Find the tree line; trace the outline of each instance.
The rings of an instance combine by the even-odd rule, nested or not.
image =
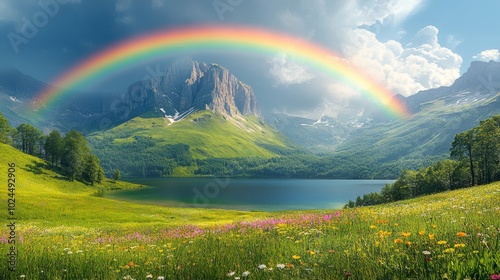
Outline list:
[[[456,134],[451,145],[449,158],[435,163],[428,167],[422,168],[418,170],[404,170],[397,180],[392,184],[385,185],[379,194],[376,192],[367,194],[362,197],[358,196],[355,201],[350,200],[346,207],[355,207],[372,205],[401,200],[434,193],[479,185],[488,184],[496,181],[500,181],[500,115],[498,115],[480,122],[479,126],[473,128],[462,133]]]
[[[47,135],[32,125],[24,123],[15,128],[11,127],[5,117],[0,112],[0,143],[9,144],[25,153],[47,160],[51,168],[58,171],[67,176],[69,180],[78,180],[92,184],[97,183],[101,183],[104,178],[104,170],[101,166],[99,158],[92,153],[83,134],[75,130],[71,130],[63,136],[55,129]]]

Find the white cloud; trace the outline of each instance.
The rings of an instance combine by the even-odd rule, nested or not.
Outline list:
[[[488,49],[490,50],[485,50],[480,53],[477,55],[473,56],[473,59],[480,61],[488,62],[491,61],[500,61],[500,51],[497,49]]]
[[[132,4],[131,0],[117,0],[115,4],[115,11],[119,12],[123,12],[129,9],[132,5]]]
[[[269,71],[270,76],[274,79],[276,85],[282,85],[286,86],[296,84],[301,84],[311,80],[314,76],[304,67],[293,61],[288,60],[286,54],[282,54],[275,57],[270,61],[271,67]]]
[[[439,31],[435,26],[429,25],[418,31],[412,43],[408,44],[411,45],[420,46],[425,45],[429,45],[433,47],[438,45],[438,36]]]
[[[344,22],[352,26],[358,27],[363,25],[370,26],[378,22],[390,21],[395,22],[399,22],[416,11],[421,6],[423,2],[422,0],[409,0],[405,1],[395,0],[384,0],[380,1],[366,0],[354,0],[352,1],[347,1],[341,9],[339,14]]]
[[[353,65],[365,70],[373,78],[394,92],[407,96],[422,90],[451,85],[460,75],[460,67],[463,61],[461,57],[449,49],[441,46],[438,41],[438,29],[433,26],[427,26],[419,31],[412,42],[405,47],[396,41],[380,42],[372,32],[362,29],[356,29],[349,33],[344,46],[344,52]]]
[[[282,2],[286,8],[274,19],[291,32],[314,41],[337,53],[353,65],[396,94],[408,96],[423,90],[452,84],[460,75],[460,69],[463,59],[451,50],[462,42],[454,37],[445,38],[445,46],[440,43],[438,27],[432,26],[425,26],[415,34],[413,39],[400,25],[408,16],[416,12],[425,4],[425,0],[411,0],[407,1],[391,0],[353,0],[349,1],[303,0],[298,7],[290,7]],[[345,84],[314,68],[308,69],[294,63],[292,58],[277,57],[272,61],[269,73],[277,85],[290,85],[303,83],[315,79],[309,86],[314,89],[316,108],[323,112],[330,111],[330,115],[334,115],[342,109],[357,111],[364,107],[363,102],[371,103],[359,94],[357,89]],[[289,109],[305,102],[309,94],[289,101]],[[393,40],[381,41],[376,34],[391,35]],[[399,40],[410,37],[410,43],[403,45]],[[295,92],[301,88],[291,88]]]

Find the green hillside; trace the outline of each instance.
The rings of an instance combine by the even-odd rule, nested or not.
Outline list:
[[[138,204],[104,198],[98,195],[100,189],[123,188],[136,188],[140,186],[122,182],[114,183],[108,179],[104,184],[92,187],[76,181],[69,182],[62,176],[50,170],[44,168],[45,162],[37,158],[23,153],[10,146],[0,143],[0,173],[5,179],[5,186],[8,172],[8,164],[13,162],[16,166],[15,174],[16,182],[15,190],[16,206],[16,215],[19,227],[24,230],[31,228],[42,228],[47,227],[58,228],[62,231],[81,228],[115,228],[125,227],[140,228],[144,226],[152,227],[156,226],[177,225],[185,223],[204,223],[219,222],[227,217],[227,213],[231,213],[228,221],[235,219],[245,218],[247,214],[233,211],[213,210],[209,212],[197,209],[180,209]],[[7,187],[1,189],[1,196],[7,200]],[[7,220],[7,210],[1,212],[0,218]]]
[[[357,165],[359,169],[363,169],[373,176],[378,177],[392,177],[399,175],[404,168],[415,169],[429,165],[434,162],[446,158],[449,153],[450,144],[454,136],[475,126],[481,121],[500,113],[500,92],[490,98],[469,104],[449,104],[442,100],[436,100],[421,105],[421,110],[408,119],[396,120],[389,123],[369,125],[353,133],[350,139],[337,147],[335,156]],[[350,168],[354,165],[343,165]]]
[[[255,117],[235,117],[231,118],[209,111],[199,111],[178,122],[172,123],[166,118],[154,116],[147,114],[135,118],[121,125],[107,131],[92,134],[88,138],[90,144],[96,154],[100,157],[103,167],[108,171],[116,168],[127,171],[147,169],[148,170],[155,169],[166,175],[175,175],[192,174],[196,160],[211,158],[269,158],[279,155],[280,151],[293,149],[286,138]],[[133,163],[124,163],[124,158],[133,159]]]

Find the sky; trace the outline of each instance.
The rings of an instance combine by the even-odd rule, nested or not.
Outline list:
[[[343,1],[307,0],[109,0],[0,0],[0,67],[14,67],[46,83],[50,83],[63,73],[80,62],[117,42],[150,32],[197,24],[209,24],[253,26],[287,34],[322,46],[337,54],[355,67],[362,69],[372,78],[395,94],[408,96],[422,90],[450,85],[467,69],[472,61],[500,60],[500,38],[498,34],[500,1],[492,0],[475,1],[427,0],[359,0]],[[227,68],[239,79],[252,86],[262,111],[313,117],[324,115],[336,116],[361,109],[368,100],[353,88],[331,78],[302,62],[294,60],[283,53],[267,56],[219,53],[184,54],[197,60],[209,63],[217,63]],[[122,92],[132,83],[152,73],[161,74],[176,57],[166,57],[138,65],[80,89],[85,91]]]

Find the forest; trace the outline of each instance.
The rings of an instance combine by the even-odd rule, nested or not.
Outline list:
[[[307,151],[286,149],[276,146],[265,145],[266,149],[274,152],[276,156],[269,158],[260,157],[222,158],[194,158],[189,145],[185,144],[158,144],[158,140],[151,137],[139,136],[134,136],[132,142],[114,143],[115,139],[111,137],[95,138],[88,139],[90,145],[97,156],[101,159],[101,163],[107,174],[111,174],[113,170],[119,169],[125,177],[135,177],[144,178],[148,177],[189,176],[223,176],[248,177],[299,178],[360,179],[379,179],[396,178],[402,171],[401,164],[393,162],[377,165],[370,164],[370,158],[376,158],[378,155],[366,155],[362,158],[355,155],[344,155],[340,156],[328,154],[318,155]],[[174,171],[178,168],[189,171],[180,175]]]
[[[58,131],[54,130],[48,135],[44,135],[42,131],[29,124],[22,124],[15,128],[10,126],[7,119],[0,113],[0,143],[9,144],[25,153],[44,159],[48,162],[50,168],[54,170],[59,171],[71,181],[76,180],[91,184],[100,183],[105,177],[104,170],[101,165],[98,157],[92,153],[83,134],[75,130],[71,130],[63,136]]]
[[[355,201],[350,200],[346,207],[355,207],[373,205],[394,201],[402,200],[429,194],[479,185],[489,184],[489,183],[500,180],[500,115],[498,115],[480,122],[478,126],[459,134],[455,135],[453,142],[451,144],[449,158],[435,163],[430,166],[416,170],[404,170],[397,180],[392,184],[384,186],[380,193],[376,192],[364,195],[363,197],[357,197]]]

